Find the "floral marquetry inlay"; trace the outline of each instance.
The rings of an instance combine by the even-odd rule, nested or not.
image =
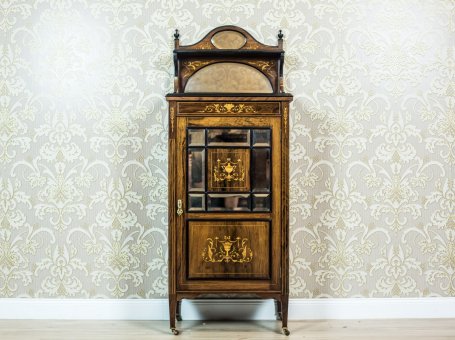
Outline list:
[[[245,104],[224,103],[218,104],[219,103],[216,103],[212,104],[206,105],[204,109],[198,112],[207,113],[256,113],[257,111],[255,107],[251,105]]]
[[[276,76],[276,74],[274,71],[275,62],[273,61],[249,61],[248,64],[256,67],[262,71],[264,73],[270,76]]]
[[[208,60],[204,61],[186,61],[182,63],[183,69],[182,75],[184,79],[185,78],[186,78],[201,68],[209,64],[213,63],[213,60]]]

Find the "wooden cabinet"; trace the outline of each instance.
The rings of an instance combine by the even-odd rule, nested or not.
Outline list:
[[[166,96],[169,104],[169,277],[170,328],[177,335],[175,321],[180,319],[180,304],[182,299],[213,298],[261,298],[276,299],[277,317],[282,320],[283,331],[287,336],[288,294],[288,146],[289,106],[292,96],[282,92],[282,75],[284,55],[281,33],[276,47],[260,44],[246,30],[233,26],[224,26],[212,30],[198,43],[188,46],[179,46],[179,36],[176,31],[174,56],[175,68],[175,92]]]

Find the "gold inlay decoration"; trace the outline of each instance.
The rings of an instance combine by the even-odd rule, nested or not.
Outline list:
[[[185,61],[182,63],[184,69],[182,73],[183,78],[186,78],[197,70],[213,62],[214,61],[209,60],[207,61]]]
[[[284,109],[283,117],[284,123],[283,121],[284,126],[284,130],[285,134],[287,133],[288,117],[288,110],[286,106]]]
[[[170,110],[170,118],[171,132],[173,135],[174,129],[174,125],[175,113],[175,109],[172,107]]]
[[[275,74],[274,70],[275,62],[273,61],[248,61],[246,62],[250,65],[252,65],[258,68],[264,73],[270,76],[274,76]]]
[[[255,108],[254,106],[242,104],[227,103],[221,104],[213,103],[215,104],[212,104],[206,105],[204,109],[198,112],[209,113],[254,113],[258,112]]]
[[[243,48],[246,49],[255,50],[260,48],[261,47],[260,44],[251,40],[252,41],[247,42]]]
[[[225,236],[222,240],[218,237],[212,238],[207,238],[207,247],[203,249],[202,256],[203,260],[206,262],[218,263],[223,262],[230,263],[228,262],[239,263],[248,263],[252,261],[253,257],[253,252],[248,245],[249,241],[247,238],[243,238],[238,237],[232,240],[230,236]]]
[[[230,159],[232,158],[226,158],[226,161],[223,162],[219,159],[217,159],[217,162],[213,169],[213,178],[215,182],[227,181],[228,182],[234,181],[243,182],[245,179],[245,171],[242,164],[242,160],[239,158],[236,163]]]

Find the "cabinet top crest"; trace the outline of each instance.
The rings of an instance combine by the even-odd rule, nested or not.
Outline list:
[[[210,31],[199,41],[193,44],[184,46],[180,45],[180,32],[176,30],[174,36],[175,47],[174,52],[174,92],[167,97],[187,95],[191,96],[198,95],[266,95],[270,96],[277,95],[281,96],[285,95],[283,88],[283,67],[284,63],[283,36],[281,29],[278,34],[278,44],[274,46],[264,44],[258,41],[247,31],[237,26],[221,26]]]

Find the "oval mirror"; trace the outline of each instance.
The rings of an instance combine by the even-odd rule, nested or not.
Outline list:
[[[212,37],[211,41],[214,46],[219,49],[239,49],[245,45],[246,41],[245,36],[240,33],[235,31],[231,31],[227,30],[228,31],[222,31],[217,33]]]

